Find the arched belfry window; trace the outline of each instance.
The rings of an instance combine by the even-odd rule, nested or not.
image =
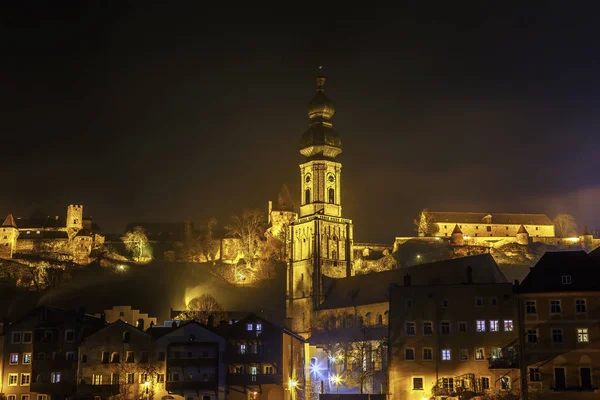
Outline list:
[[[306,189],[305,192],[305,204],[309,204],[311,201],[311,196],[310,189]]]
[[[330,204],[334,204],[335,202],[335,190],[333,188],[329,188],[328,193],[328,199]]]

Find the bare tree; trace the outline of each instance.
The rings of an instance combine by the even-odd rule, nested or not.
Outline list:
[[[208,294],[204,294],[191,300],[187,305],[187,309],[178,315],[175,319],[178,320],[194,320],[207,325],[210,316],[213,316],[214,320],[219,321],[225,318],[226,315],[222,307],[214,297]]]
[[[440,230],[433,216],[426,207],[424,208],[419,215],[413,222],[415,226],[415,230],[419,236],[433,236]]]
[[[254,209],[252,210],[244,210],[240,216],[233,216],[229,225],[225,227],[229,235],[238,239],[239,250],[243,257],[247,268],[252,269],[256,258],[261,247],[266,228],[265,217],[259,210]]]
[[[115,400],[129,400],[139,398],[152,400],[155,396],[158,384],[158,374],[160,370],[159,366],[154,363],[149,363],[139,362],[131,363],[121,360],[121,362],[112,364],[112,372],[116,375],[118,380],[116,384],[119,386],[119,393],[111,397]],[[133,382],[128,380],[133,378]]]
[[[121,238],[127,249],[133,256],[133,258],[139,261],[143,258],[152,258],[152,250],[147,237],[143,228],[138,226],[133,229],[134,230],[128,232],[123,236]]]
[[[577,236],[577,225],[575,219],[572,215],[564,213],[560,213],[554,218],[555,234],[558,237],[573,237]]]

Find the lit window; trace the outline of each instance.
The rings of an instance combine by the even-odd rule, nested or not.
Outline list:
[[[513,321],[511,320],[504,320],[504,331],[508,332],[512,332],[514,329]]]
[[[253,329],[253,325],[252,323],[248,323],[247,325],[247,329],[248,331],[252,331]]]
[[[449,349],[442,349],[442,361],[450,361],[451,359],[451,350]]]
[[[30,385],[31,377],[29,373],[22,373],[21,376],[21,386],[28,386]]]
[[[256,325],[256,329],[257,331],[261,331],[262,329],[262,325],[261,323],[257,323]]]
[[[493,359],[500,358],[502,353],[502,349],[498,347],[492,347],[491,350],[491,356]]]
[[[413,348],[406,348],[405,351],[405,359],[408,360],[413,360],[415,359],[414,350]]]
[[[490,332],[498,332],[499,330],[499,321],[497,320],[490,320]]]
[[[444,321],[445,322],[441,322],[441,334],[445,335],[449,335],[450,333],[450,322]]]
[[[462,361],[467,361],[468,359],[468,349],[459,349],[459,360]]]
[[[14,365],[18,364],[19,360],[19,354],[17,353],[11,353],[10,357],[10,361],[9,363],[10,365]]]
[[[102,385],[102,375],[100,374],[93,374],[92,377],[92,384],[95,385]]]
[[[476,331],[479,332],[485,332],[486,330],[486,321],[484,320],[477,320],[476,323]]]
[[[467,332],[467,323],[465,321],[461,321],[457,324],[459,324],[459,332]]]
[[[60,383],[61,379],[61,373],[59,372],[52,372],[51,375],[51,383]]]
[[[583,313],[587,312],[586,301],[585,299],[577,299],[575,302],[576,313]]]
[[[550,312],[554,314],[562,313],[561,312],[561,301],[559,300],[552,300],[550,303]]]
[[[577,328],[578,340],[578,342],[583,343],[589,343],[588,328]]]
[[[481,384],[480,385],[482,390],[489,390],[490,388],[490,378],[488,377],[481,377],[480,380]]]
[[[17,386],[18,382],[18,374],[16,373],[11,373],[9,374],[8,385],[11,386]]]
[[[406,328],[406,335],[415,335],[415,322],[406,322],[405,326]]]
[[[551,330],[552,334],[552,341],[555,343],[562,343],[563,341],[563,334],[562,329],[553,329]]]
[[[433,325],[431,321],[427,321],[423,323],[423,334],[426,335],[432,335],[433,333]]]
[[[502,376],[500,379],[501,384],[501,388],[504,390],[509,390],[510,388],[510,378],[506,376]]]
[[[421,377],[413,377],[413,390],[422,390],[424,389],[423,382],[423,378]]]
[[[529,314],[535,314],[537,313],[536,308],[536,302],[534,301],[526,301],[526,313]]]
[[[239,347],[239,354],[246,354],[246,345],[244,344],[240,344]]]
[[[484,349],[482,348],[475,348],[475,360],[484,360]]]
[[[432,360],[433,358],[433,352],[432,348],[423,348],[423,360]]]
[[[23,353],[23,364],[30,364],[31,362],[31,353]]]
[[[562,285],[563,284],[567,285],[572,283],[571,276],[572,275],[562,275],[561,278]]]
[[[537,343],[538,341],[537,333],[537,329],[531,329],[527,330],[527,337],[528,343]]]

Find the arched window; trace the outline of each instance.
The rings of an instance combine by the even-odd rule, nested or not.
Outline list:
[[[305,204],[309,204],[311,201],[311,196],[310,189],[306,189],[305,192]]]
[[[362,316],[358,316],[357,319],[358,326],[359,328],[363,328],[364,326],[364,321]]]
[[[335,202],[335,190],[333,188],[329,188],[328,193],[328,197],[329,203],[334,204]]]
[[[115,352],[114,351],[111,355],[111,363],[119,363],[120,361],[120,357],[119,353]]]
[[[125,331],[123,334],[123,343],[130,343],[130,333],[129,331]]]
[[[377,324],[379,325],[383,325],[383,318],[382,314],[378,314],[377,320]]]

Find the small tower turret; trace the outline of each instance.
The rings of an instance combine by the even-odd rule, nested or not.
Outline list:
[[[66,220],[66,227],[68,232],[69,232],[70,237],[72,232],[76,233],[83,228],[83,205],[68,205],[67,209]]]
[[[0,229],[0,258],[12,258],[13,254],[16,250],[17,240],[19,233],[18,229],[12,214],[9,214],[4,221]]]
[[[523,245],[528,245],[529,243],[529,236],[528,232],[524,226],[525,225],[521,225],[516,235],[516,240],[518,244]]]
[[[464,239],[462,230],[459,228],[458,224],[456,224],[454,229],[451,234],[451,243],[454,245],[463,245],[464,243]]]
[[[587,224],[584,229],[584,231],[581,237],[580,238],[582,246],[582,248],[588,252],[592,250],[593,244],[593,236],[591,232],[589,230]]]

